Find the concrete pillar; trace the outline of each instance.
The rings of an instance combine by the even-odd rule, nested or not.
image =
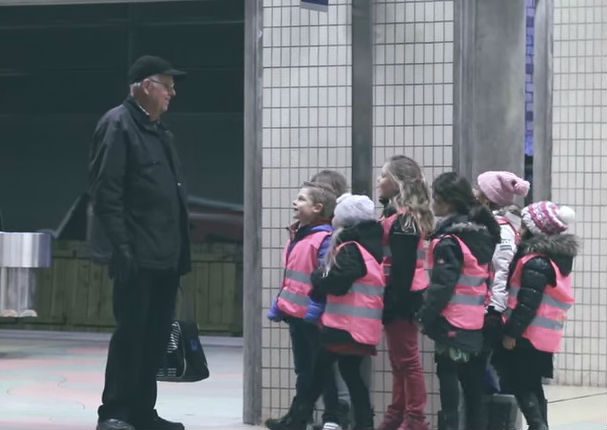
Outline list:
[[[373,143],[372,110],[373,98],[373,41],[372,37],[373,31],[372,0],[352,0],[352,7],[352,147],[352,192],[358,194],[373,195],[372,149]]]
[[[553,36],[554,14],[554,0],[536,0],[535,28],[534,83],[535,92],[534,101],[534,148],[532,193],[534,201],[551,199],[552,173],[552,136],[553,88]]]
[[[508,170],[522,176],[524,169],[524,119],[525,15],[524,0],[463,0],[455,2],[454,67],[454,170],[473,181],[478,174],[486,170]]]
[[[261,263],[261,247],[262,161],[262,45],[262,34],[263,0],[246,0],[245,5],[245,80],[244,109],[244,198],[245,215],[244,219],[243,272],[243,333],[244,337],[243,380],[243,422],[249,424],[258,424],[261,419],[261,362],[261,308],[261,292],[262,286]]]

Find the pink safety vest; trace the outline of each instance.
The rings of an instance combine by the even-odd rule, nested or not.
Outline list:
[[[441,313],[453,326],[468,330],[478,330],[482,328],[484,323],[485,303],[488,288],[487,283],[490,272],[490,263],[481,265],[465,243],[457,235],[447,235],[434,239],[431,243],[427,263],[430,274],[434,266],[434,251],[439,241],[446,237],[450,237],[456,239],[462,252],[463,258],[463,264],[462,271],[455,287],[454,293],[446,306]]]
[[[562,340],[564,323],[567,317],[567,312],[574,302],[571,275],[563,276],[555,262],[549,260],[556,274],[556,286],[547,285],[544,291],[542,300],[534,318],[522,335],[529,340],[537,350],[554,353],[560,351]],[[547,257],[541,254],[533,253],[524,256],[518,261],[510,281],[508,307],[504,313],[505,322],[509,319],[512,312],[517,306],[518,302],[517,297],[521,287],[521,282],[524,265],[534,257]]]
[[[310,234],[301,239],[293,246],[287,260],[287,252],[290,242],[287,243],[283,255],[285,269],[281,290],[278,295],[277,305],[281,311],[288,315],[299,318],[303,318],[307,312],[309,303],[309,295],[312,288],[311,279],[311,274],[317,267],[318,250],[326,237],[331,235],[331,232],[323,231],[318,231]]]
[[[400,214],[405,214],[407,210],[401,209],[400,211],[386,218],[382,218],[381,221],[383,229],[382,243],[383,249],[383,261],[385,281],[386,285],[389,281],[392,264],[392,257],[390,245],[390,233],[393,225]],[[420,291],[426,289],[429,284],[429,279],[425,267],[427,241],[420,238],[417,249],[416,258],[416,263],[414,276],[410,287],[410,291]]]
[[[355,242],[343,242],[338,249],[349,243],[355,243],[360,251],[364,261],[367,271],[366,275],[356,280],[349,289],[348,293],[342,296],[328,295],[325,311],[320,319],[323,326],[344,330],[351,334],[352,338],[359,343],[369,345],[379,345],[382,334],[383,297],[385,284],[382,269],[382,264],[378,263],[372,255],[362,246]]]
[[[515,241],[517,245],[520,240],[520,234],[518,230],[515,225],[510,222],[506,217],[502,216],[495,216],[496,221],[497,221],[500,226],[509,226],[513,231],[515,235]]]

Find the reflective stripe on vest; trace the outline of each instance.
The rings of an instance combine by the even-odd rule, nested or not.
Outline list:
[[[504,313],[504,318],[507,322],[518,305],[518,295],[520,291],[523,271],[525,264],[530,260],[537,257],[543,257],[549,260],[556,276],[556,286],[547,285],[544,290],[542,299],[534,317],[521,336],[528,339],[535,348],[542,351],[554,353],[560,350],[562,341],[564,325],[568,309],[573,305],[574,300],[571,282],[571,275],[563,276],[556,264],[545,255],[535,253],[526,255],[518,261],[510,281],[509,291],[508,306]]]
[[[381,321],[383,309],[371,309],[362,307],[352,306],[344,304],[334,303],[327,303],[325,311],[326,313],[362,318],[376,319]]]
[[[345,295],[340,296],[328,295],[325,311],[320,319],[323,326],[347,331],[356,342],[369,345],[378,345],[381,339],[382,327],[384,281],[381,264],[362,246],[355,242],[345,242],[338,247],[338,251],[347,244],[355,244],[361,253],[367,272],[365,276],[356,280]]]
[[[474,287],[478,287],[486,283],[488,279],[488,275],[486,276],[473,276],[469,275],[461,274],[458,279],[458,284]],[[432,274],[432,269],[428,268],[427,271],[430,278]]]
[[[298,271],[292,269],[288,269],[286,270],[285,271],[285,278],[296,281],[311,285],[311,274],[306,273]]]
[[[564,321],[558,321],[544,317],[536,316],[532,321],[531,325],[551,330],[562,330],[564,327]],[[511,315],[513,310],[508,307],[503,313],[507,321]]]
[[[317,266],[318,250],[325,238],[332,233],[325,231],[317,231],[309,234],[295,243],[288,256],[288,261],[285,262],[284,278],[281,290],[278,295],[277,302],[279,309],[288,315],[299,318],[303,318],[307,312],[309,304],[309,295],[312,288],[311,279],[311,275]],[[285,248],[284,255],[286,259],[288,249],[290,242],[288,242]]]
[[[430,278],[434,264],[434,251],[437,245],[443,238],[448,237],[454,238],[458,242],[463,256],[462,267],[462,271],[458,278],[454,292],[446,306],[441,313],[453,326],[468,330],[478,330],[482,328],[484,323],[485,303],[487,295],[487,281],[489,277],[489,264],[481,265],[464,241],[463,241],[456,235],[451,234],[434,239],[431,243],[427,261],[427,268]]]
[[[387,284],[391,275],[392,255],[390,244],[390,234],[393,225],[399,215],[406,213],[406,210],[402,209],[400,211],[386,218],[382,218],[381,222],[383,229],[382,243],[383,255],[383,270],[385,283]],[[414,275],[410,287],[410,291],[420,291],[426,289],[429,283],[428,275],[424,269],[426,257],[426,251],[427,241],[420,238],[416,254],[416,262]]]

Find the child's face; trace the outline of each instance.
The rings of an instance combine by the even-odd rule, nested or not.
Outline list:
[[[298,220],[301,225],[308,225],[319,217],[324,206],[320,203],[315,204],[312,200],[307,188],[301,188],[295,200],[292,201],[294,212],[294,219]]]
[[[379,197],[380,198],[388,199],[398,194],[399,190],[398,186],[391,178],[388,174],[387,166],[389,165],[385,164],[382,169],[377,179],[377,185]]]
[[[433,194],[432,199],[432,209],[434,213],[437,217],[443,217],[448,215],[453,212],[453,206],[443,200],[435,194]]]

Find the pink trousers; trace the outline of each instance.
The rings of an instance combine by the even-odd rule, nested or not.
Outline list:
[[[400,318],[384,326],[385,330],[392,369],[393,381],[392,404],[387,408],[386,417],[397,420],[407,417],[415,419],[425,419],[425,410],[427,395],[425,381],[419,353],[418,334],[418,328],[414,323],[406,319]]]

